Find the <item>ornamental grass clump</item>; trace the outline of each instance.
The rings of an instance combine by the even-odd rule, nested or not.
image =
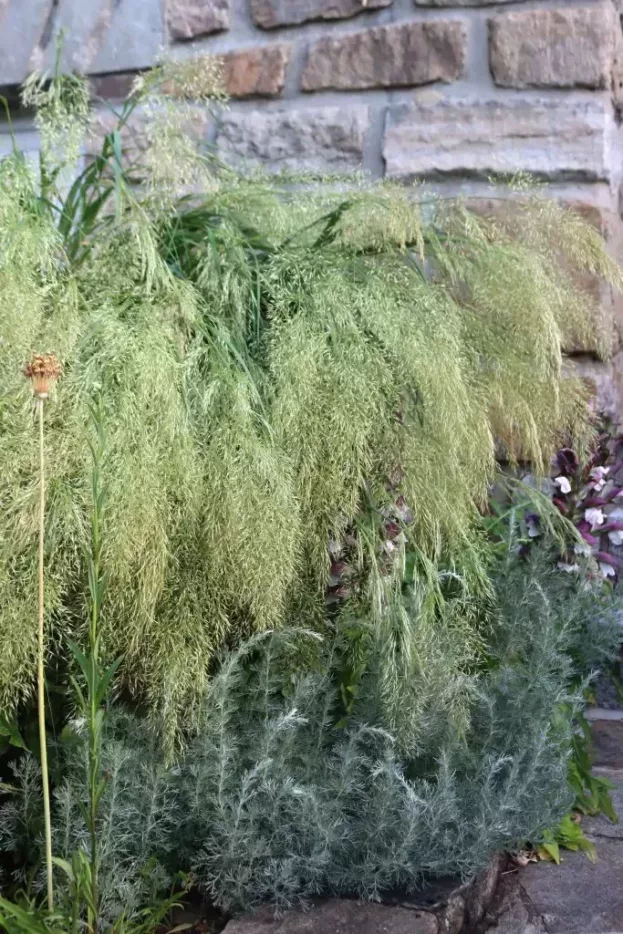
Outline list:
[[[418,193],[394,184],[350,180],[338,193],[333,185],[292,186],[289,180],[238,176],[186,141],[179,149],[185,197],[174,198],[168,175],[163,196],[152,160],[123,149],[135,115],[133,140],[162,119],[162,75],[138,83],[115,126],[68,192],[50,190],[43,196],[27,164],[16,153],[0,163],[1,500],[0,593],[4,650],[0,659],[0,708],[11,712],[31,692],[36,640],[24,624],[36,579],[35,500],[19,364],[31,346],[55,346],[66,367],[63,385],[47,429],[50,458],[47,548],[55,557],[48,576],[47,606],[57,645],[80,630],[84,593],[83,545],[89,534],[88,411],[98,395],[107,429],[107,536],[101,557],[108,571],[107,608],[100,625],[103,656],[124,658],[119,673],[124,689],[144,703],[165,733],[170,755],[201,720],[202,700],[220,649],[259,631],[296,625],[323,631],[333,548],[344,552],[352,527],[401,499],[413,515],[397,545],[395,587],[407,547],[417,556],[411,571],[422,581],[434,582],[440,566],[475,594],[490,590],[475,524],[496,471],[496,440],[508,458],[528,459],[544,470],[553,451],[570,440],[582,452],[591,440],[582,381],[561,378],[565,334],[590,334],[596,308],[566,273],[566,259],[620,288],[621,274],[596,231],[566,208],[527,191],[516,209],[522,222],[510,227],[477,215],[460,202],[418,205]],[[371,584],[359,590],[360,601],[373,603],[377,624],[388,604],[374,536],[366,535],[354,559]],[[434,594],[425,609],[432,614],[438,600]]]

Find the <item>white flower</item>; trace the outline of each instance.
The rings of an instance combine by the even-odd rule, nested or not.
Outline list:
[[[557,567],[558,569],[568,573],[579,572],[580,568],[578,564],[574,563],[570,564],[563,562],[558,562]]]
[[[591,547],[587,542],[582,542],[584,543],[579,543],[574,546],[574,553],[578,555],[590,556],[592,552]]]
[[[619,530],[613,530],[608,533],[608,537],[611,543],[617,546],[623,545],[623,531]]]
[[[590,477],[592,481],[591,487],[597,492],[600,492],[606,484],[609,467],[594,467],[590,472]]]
[[[385,547],[387,551],[391,553],[395,550],[395,546],[393,542],[391,540],[387,540],[385,543]]]
[[[610,577],[614,577],[616,572],[613,566],[605,562],[599,562],[599,568],[602,574],[605,578]]]
[[[584,515],[585,521],[591,525],[591,529],[594,530],[599,526],[604,525],[605,518],[601,508],[590,508],[585,511]]]
[[[571,493],[571,485],[569,479],[562,475],[554,479],[554,483],[559,487],[561,493],[566,494]]]

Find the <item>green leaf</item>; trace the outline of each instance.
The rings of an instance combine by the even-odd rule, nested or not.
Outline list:
[[[75,878],[73,869],[70,863],[63,859],[58,857],[52,856],[52,861],[56,866],[62,870],[71,882],[75,882]]]
[[[588,857],[591,862],[595,863],[597,860],[597,853],[595,845],[587,838],[583,835],[581,840],[578,843],[578,848]]]
[[[121,663],[122,658],[118,656],[100,676],[98,689],[97,700],[98,703],[102,703],[107,695],[110,684]]]
[[[86,679],[88,679],[89,669],[89,661],[86,655],[82,652],[77,644],[72,640],[68,640],[71,651],[75,659],[79,665]]]
[[[2,715],[0,715],[0,736],[6,737],[12,746],[26,750],[27,748],[26,744],[16,724],[10,722]]]
[[[619,824],[619,819],[618,815],[615,810],[611,795],[608,790],[606,790],[599,792],[599,810],[608,817],[613,824]]]
[[[559,843],[555,842],[545,842],[541,844],[541,848],[546,852],[557,865],[560,864],[560,852]]]

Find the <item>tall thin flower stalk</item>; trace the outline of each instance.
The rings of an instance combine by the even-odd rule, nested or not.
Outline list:
[[[38,589],[38,640],[37,663],[38,711],[40,750],[43,792],[45,848],[48,910],[52,912],[54,905],[52,844],[49,774],[47,754],[47,738],[45,716],[45,675],[44,582],[45,502],[45,457],[44,434],[44,404],[49,394],[49,390],[61,373],[60,365],[53,354],[35,354],[24,370],[24,375],[30,379],[36,399],[39,431],[39,486],[40,490],[39,507]]]
[[[87,932],[97,934],[100,924],[100,888],[99,883],[100,855],[98,841],[98,825],[100,804],[107,780],[101,765],[102,734],[105,716],[105,704],[112,680],[121,660],[117,659],[107,667],[102,666],[100,656],[100,614],[106,583],[105,573],[102,568],[102,532],[106,495],[101,479],[101,473],[104,457],[104,439],[101,409],[95,405],[91,412],[95,438],[90,444],[92,459],[91,488],[92,496],[91,523],[91,540],[87,555],[89,599],[88,645],[84,653],[75,642],[70,641],[70,648],[84,679],[84,686],[72,677],[78,708],[84,718],[88,735],[88,801],[84,813],[89,835],[88,867],[83,865],[83,883],[87,912]]]

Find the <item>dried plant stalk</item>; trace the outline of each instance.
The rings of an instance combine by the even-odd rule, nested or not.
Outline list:
[[[45,845],[48,907],[51,912],[54,905],[51,820],[49,774],[47,755],[47,740],[45,718],[45,680],[44,659],[45,653],[44,610],[44,551],[45,529],[45,463],[44,440],[44,402],[51,388],[61,372],[60,365],[53,354],[35,354],[24,369],[24,375],[31,380],[37,408],[39,432],[39,483],[40,489],[39,512],[38,587],[38,649],[37,666],[39,734],[43,792]]]

